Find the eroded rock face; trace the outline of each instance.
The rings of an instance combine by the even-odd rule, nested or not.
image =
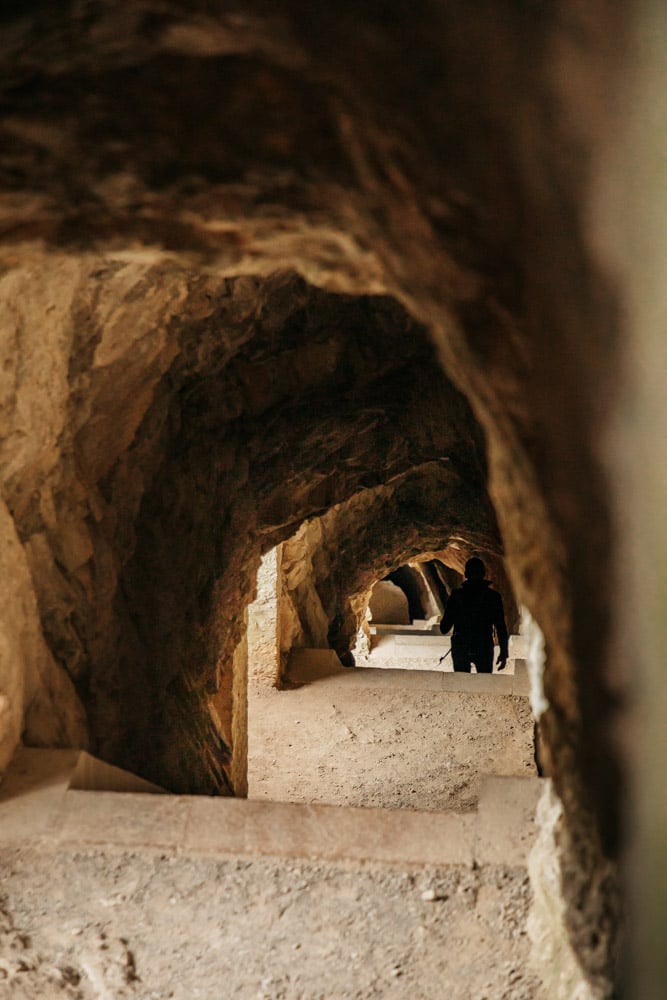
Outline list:
[[[586,920],[599,910],[598,883],[613,895],[601,856],[618,844],[618,760],[609,738],[614,702],[606,644],[614,583],[606,485],[599,442],[615,388],[619,311],[588,239],[587,190],[595,151],[608,138],[617,47],[633,5],[482,3],[473,16],[461,4],[405,6],[247,2],[213,15],[209,6],[134,2],[9,7],[4,10],[0,188],[3,358],[0,465],[4,497],[28,563],[46,643],[85,701],[95,746],[120,764],[146,760],[150,777],[190,791],[224,788],[228,753],[207,707],[240,639],[260,554],[314,515],[445,453],[471,453],[470,432],[454,417],[442,439],[442,387],[424,374],[435,366],[414,320],[427,325],[449,377],[464,392],[485,434],[493,500],[516,593],[540,621],[547,643],[546,691],[551,705],[541,724],[571,835],[575,941],[593,976],[609,973],[612,948],[586,949]],[[61,678],[62,727],[81,712],[70,684]],[[10,742],[23,724],[11,709]],[[78,722],[63,739],[83,739]]]

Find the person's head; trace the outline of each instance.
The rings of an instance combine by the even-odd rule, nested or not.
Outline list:
[[[477,557],[471,557],[466,563],[464,572],[465,574],[465,578],[469,580],[480,580],[484,579],[485,573],[485,566],[482,560]]]

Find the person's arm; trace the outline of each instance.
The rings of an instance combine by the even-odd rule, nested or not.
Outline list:
[[[440,624],[440,630],[442,634],[448,633],[455,623],[456,606],[458,602],[456,592],[453,592],[449,597]]]
[[[496,608],[494,622],[499,644],[499,655],[497,661],[498,666],[500,670],[504,669],[508,658],[508,632],[504,616],[504,609],[501,595],[496,592]]]

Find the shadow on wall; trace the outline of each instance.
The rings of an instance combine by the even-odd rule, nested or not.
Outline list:
[[[410,625],[414,620],[409,605],[409,601],[404,589],[388,577],[374,585],[369,604],[370,620],[377,623],[399,625]]]

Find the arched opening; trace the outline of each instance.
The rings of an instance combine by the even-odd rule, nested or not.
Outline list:
[[[249,722],[249,793],[250,799],[464,813],[478,810],[481,782],[495,776],[525,778],[536,775],[533,716],[525,667],[525,637],[514,636],[511,658],[504,674],[487,679],[453,674],[451,661],[444,666],[438,660],[449,651],[449,639],[411,626],[394,628],[392,634],[372,635],[370,651],[355,650],[355,664],[343,667],[335,649],[300,644],[312,642],[312,631],[306,636],[299,623],[320,619],[321,641],[329,632],[313,573],[321,558],[303,559],[305,538],[323,538],[312,524],[299,532],[299,542],[288,540],[265,556],[258,574],[257,597],[248,610]],[[297,543],[302,557],[294,562]],[[332,548],[338,539],[328,534]],[[350,578],[342,586],[354,585]]]
[[[128,554],[118,552],[119,582],[104,644],[87,678],[93,739],[102,756],[177,791],[216,791],[242,781],[242,747],[235,764],[230,703],[243,701],[235,686],[234,654],[244,633],[244,610],[251,597],[260,556],[306,520],[322,543],[314,552],[316,601],[301,600],[303,641],[349,651],[356,633],[361,591],[384,531],[400,537],[406,552],[417,547],[437,505],[449,510],[448,531],[465,516],[458,503],[472,508],[472,530],[498,532],[485,488],[481,436],[466,402],[435,365],[434,351],[425,331],[391,298],[341,296],[320,291],[289,274],[253,286],[254,294],[266,295],[267,309],[248,326],[245,282],[239,285],[240,307],[227,281],[211,335],[221,323],[239,326],[239,347],[210,361],[198,332],[198,356],[184,352],[164,375],[129,448],[106,473],[105,492],[111,508],[128,509],[127,483],[140,488]],[[368,510],[393,512],[391,524],[371,523]],[[295,560],[294,589],[303,585],[298,575],[308,560],[300,553]],[[290,542],[281,559],[283,572],[289,572]],[[327,550],[326,538],[336,537],[336,551]],[[207,367],[197,370],[202,353]],[[111,537],[114,547],[125,538]]]
[[[381,580],[375,583],[369,599],[368,612],[368,620],[377,624],[433,624],[435,619],[442,614],[449,591],[445,581],[446,569],[440,561],[436,559],[398,567]],[[398,619],[394,614],[392,597],[396,599],[396,589],[402,593],[405,604],[401,601],[400,606],[403,613]]]

